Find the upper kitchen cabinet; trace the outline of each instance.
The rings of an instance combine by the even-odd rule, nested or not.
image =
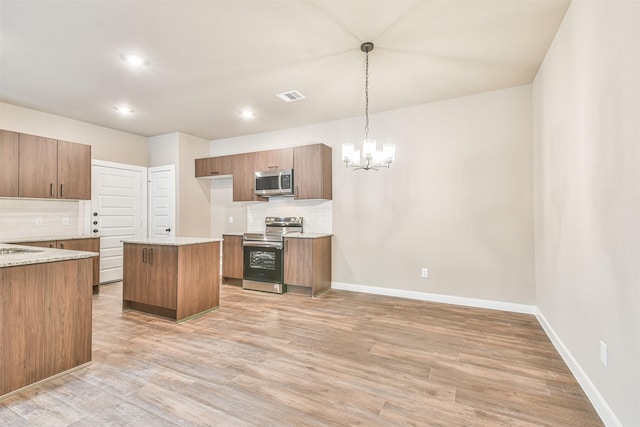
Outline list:
[[[31,135],[20,134],[19,139],[18,184],[18,197],[73,199],[87,200],[91,199],[91,149],[89,145],[79,144]]]
[[[62,199],[74,199],[87,200],[91,199],[91,145],[79,144],[58,140],[58,197]]]
[[[19,159],[19,197],[42,198],[58,198],[57,190],[58,178],[57,160],[58,160],[57,140],[38,136],[24,134],[20,134],[19,141],[20,152]]]
[[[294,165],[293,152],[293,148],[286,148],[284,149],[279,149],[256,152],[255,164],[255,168],[254,172],[258,172],[274,170],[283,170],[292,169]]]
[[[217,176],[233,174],[234,160],[235,155],[229,155],[225,156],[213,157],[197,159],[195,161],[195,176],[198,177]]]
[[[255,164],[256,152],[240,154],[234,156],[233,175],[233,201],[251,201],[256,200],[254,189],[255,185]]]
[[[14,132],[4,130],[0,130],[0,197],[17,197],[19,193],[18,178],[19,146],[19,134]]]
[[[295,199],[321,199],[332,200],[332,148],[323,144],[314,144],[311,145],[295,147],[293,151]]]

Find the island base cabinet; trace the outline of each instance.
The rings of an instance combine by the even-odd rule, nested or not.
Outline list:
[[[219,306],[219,289],[220,281],[219,272],[220,242],[178,246],[155,244],[124,243],[123,302],[123,310],[131,309],[157,315],[179,321],[183,321]]]
[[[0,396],[82,365],[91,361],[92,321],[92,280],[93,262],[90,258],[82,259],[0,268],[0,358]]]

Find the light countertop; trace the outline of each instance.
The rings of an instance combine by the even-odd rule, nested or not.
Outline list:
[[[299,232],[295,232],[293,233],[289,233],[284,236],[286,238],[302,238],[311,239],[327,237],[333,236],[333,234],[331,233],[309,233],[305,232],[297,233]]]
[[[60,249],[47,248],[6,244],[0,243],[0,249],[9,248],[17,248],[30,250],[27,252],[8,254],[0,254],[0,268],[6,267],[61,261],[75,259],[89,258],[100,255],[94,252],[76,251]]]
[[[44,241],[67,240],[77,240],[82,239],[97,238],[101,236],[95,235],[67,235],[65,236],[50,236],[46,237],[38,236],[34,236],[18,238],[4,238],[0,239],[0,243],[24,243]]]
[[[137,244],[155,245],[170,246],[180,246],[207,243],[220,242],[223,240],[219,238],[211,238],[189,237],[175,237],[171,238],[162,238],[140,239],[131,239],[123,240],[122,243]]]

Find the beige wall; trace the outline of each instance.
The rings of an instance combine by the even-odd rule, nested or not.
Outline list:
[[[176,236],[185,237],[209,237],[211,233],[211,209],[209,180],[195,179],[195,158],[207,157],[209,153],[209,144],[207,140],[176,132],[149,138],[149,166],[175,165],[176,209]]]
[[[606,402],[604,417],[609,425],[640,425],[640,228],[640,24],[640,2],[616,1],[599,2],[573,1],[533,85],[534,100],[535,240],[537,306],[567,351],[584,372],[583,385],[591,383]],[[600,363],[600,340],[608,345],[608,367]]]
[[[147,166],[147,138],[63,117],[20,107],[5,103],[0,103],[0,128],[25,133],[91,145],[93,159],[143,166]]]
[[[524,86],[377,114],[371,115],[371,134],[381,142],[392,141],[397,144],[397,161],[387,170],[354,172],[345,168],[340,158],[341,144],[348,140],[356,142],[363,138],[363,118],[350,119],[243,137],[212,141],[211,153],[218,155],[322,142],[333,147],[333,280],[337,282],[523,304],[534,304],[531,130],[531,87]],[[213,234],[223,233],[230,224],[213,224]],[[420,267],[428,267],[430,276],[427,280],[420,277]]]

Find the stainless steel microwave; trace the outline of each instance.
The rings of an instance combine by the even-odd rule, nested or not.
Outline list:
[[[294,196],[293,169],[289,169],[287,170],[273,170],[269,171],[255,172],[255,194],[262,197],[281,196]]]

